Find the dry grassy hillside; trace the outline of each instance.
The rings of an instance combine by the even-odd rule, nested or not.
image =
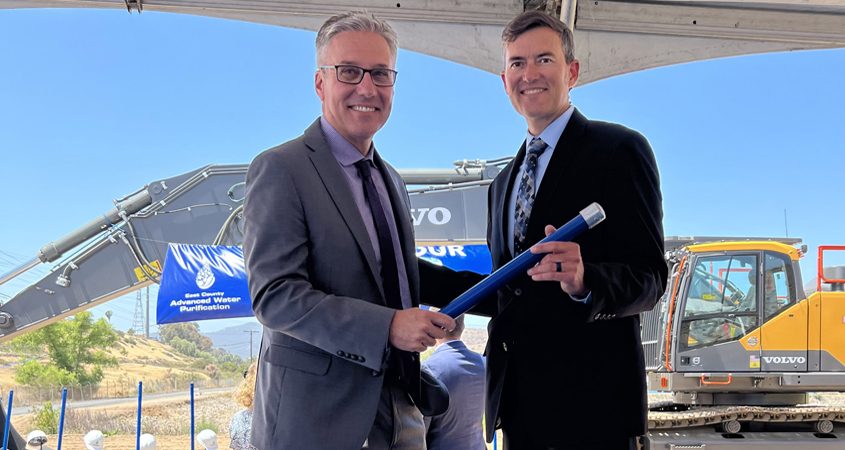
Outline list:
[[[113,397],[123,395],[134,395],[137,389],[137,381],[144,381],[146,392],[169,390],[186,387],[190,382],[209,383],[211,378],[200,360],[180,354],[167,345],[155,340],[136,336],[123,335],[115,345],[107,349],[108,353],[118,360],[118,366],[104,368],[105,377],[100,384],[99,396]],[[19,355],[11,352],[6,345],[0,348],[0,389],[4,392],[9,388],[25,390],[14,379],[15,369],[26,360],[31,359],[31,355]],[[47,356],[40,356],[40,360],[47,364]]]
[[[136,382],[141,379],[147,382],[158,382],[162,381],[183,382],[209,380],[211,376],[201,367],[196,367],[198,360],[178,353],[169,346],[158,341],[151,339],[123,336],[118,345],[109,352],[119,360],[119,367],[106,369],[103,382]]]

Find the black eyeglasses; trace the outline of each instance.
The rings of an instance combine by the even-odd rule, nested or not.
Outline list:
[[[353,65],[347,65],[341,64],[339,65],[329,65],[319,66],[320,69],[335,69],[337,80],[343,83],[350,84],[358,84],[362,81],[365,74],[370,73],[371,79],[374,85],[384,87],[394,86],[398,72],[392,69],[382,68],[365,69],[361,67]]]

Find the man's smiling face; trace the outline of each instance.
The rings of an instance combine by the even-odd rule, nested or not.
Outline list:
[[[323,117],[345,138],[364,154],[368,151],[374,135],[386,122],[390,115],[394,90],[392,86],[374,86],[370,73],[365,74],[362,81],[357,84],[349,84],[338,81],[336,71],[332,69],[319,69],[315,76],[315,89],[322,102]],[[387,42],[381,35],[373,32],[347,31],[338,34],[328,43],[319,56],[318,62],[320,66],[332,66],[340,64],[356,65],[365,69],[381,68],[394,69],[395,57],[391,52]]]
[[[562,42],[559,34],[548,27],[537,27],[522,34],[515,40],[505,45],[505,68],[501,76],[507,93],[516,111],[526,119],[530,133],[537,135],[555,119],[568,109],[570,104],[569,91],[575,84],[578,77],[579,63],[576,59],[567,64],[565,60]]]

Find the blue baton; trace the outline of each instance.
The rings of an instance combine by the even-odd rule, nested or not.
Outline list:
[[[524,273],[531,267],[541,260],[544,255],[525,251],[515,258],[466,291],[439,311],[455,318],[477,305],[481,300],[489,296],[517,276]],[[557,241],[564,242],[570,241],[586,230],[592,228],[606,218],[605,212],[599,204],[594,202],[585,208],[574,218],[539,242]]]

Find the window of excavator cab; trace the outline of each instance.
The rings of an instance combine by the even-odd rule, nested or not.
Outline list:
[[[684,305],[681,330],[682,335],[680,344],[682,348],[693,348],[738,339],[757,327],[758,321],[757,293],[754,286],[757,276],[758,257],[752,253],[747,255],[724,255],[704,256],[697,258],[695,269],[690,281]]]
[[[791,261],[784,255],[767,252],[765,256],[764,271],[764,310],[766,319],[772,317],[796,302],[794,278]]]

